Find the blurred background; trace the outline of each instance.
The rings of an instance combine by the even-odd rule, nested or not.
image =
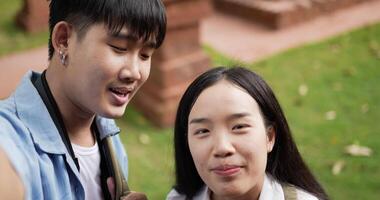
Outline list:
[[[129,182],[133,190],[146,192],[150,199],[164,199],[174,183],[173,142],[173,120],[178,101],[187,85],[200,73],[212,66],[227,65],[242,65],[255,71],[265,78],[274,90],[284,110],[301,153],[311,169],[333,199],[379,199],[380,192],[380,100],[380,0],[194,0],[163,0],[167,9],[168,21],[168,30],[166,39],[163,45],[155,54],[152,61],[151,77],[133,101],[123,118],[116,120],[122,131],[121,136],[129,156]],[[14,90],[24,73],[29,70],[42,71],[48,66],[47,36],[48,2],[41,0],[0,0],[0,99],[6,98]]]

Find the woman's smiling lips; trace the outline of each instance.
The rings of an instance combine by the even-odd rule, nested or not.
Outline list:
[[[240,171],[242,167],[237,165],[221,165],[211,169],[211,171],[218,175],[223,177],[227,177],[235,175],[240,172]]]

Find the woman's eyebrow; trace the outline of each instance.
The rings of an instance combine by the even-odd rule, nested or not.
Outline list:
[[[245,117],[250,116],[251,116],[251,114],[247,112],[243,112],[239,113],[235,113],[227,117],[228,120],[231,120]]]
[[[204,123],[210,123],[211,121],[207,118],[196,118],[192,119],[189,123],[189,124]]]
[[[251,114],[247,112],[243,112],[241,113],[236,113],[232,114],[227,117],[227,120],[231,120],[245,117],[250,116],[251,116]],[[190,120],[189,124],[198,123],[210,123],[211,121],[210,119],[206,118],[195,118]]]

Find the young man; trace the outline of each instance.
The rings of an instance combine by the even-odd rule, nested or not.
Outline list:
[[[8,99],[0,102],[0,197],[6,199],[109,199],[114,192],[109,190],[113,185],[107,157],[107,150],[102,145],[104,138],[111,137],[118,161],[123,173],[127,177],[127,158],[118,134],[119,130],[112,119],[122,116],[129,101],[149,76],[152,54],[161,44],[165,36],[166,24],[165,10],[161,0],[51,0],[49,25],[50,29],[49,50],[49,66],[42,74],[28,72],[18,87]]]

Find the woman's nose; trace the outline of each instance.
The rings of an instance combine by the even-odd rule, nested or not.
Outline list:
[[[230,156],[234,154],[235,153],[235,149],[232,141],[230,135],[229,137],[228,133],[219,133],[221,134],[217,134],[217,135],[214,139],[214,153],[213,153],[215,157],[219,157],[222,158]]]

